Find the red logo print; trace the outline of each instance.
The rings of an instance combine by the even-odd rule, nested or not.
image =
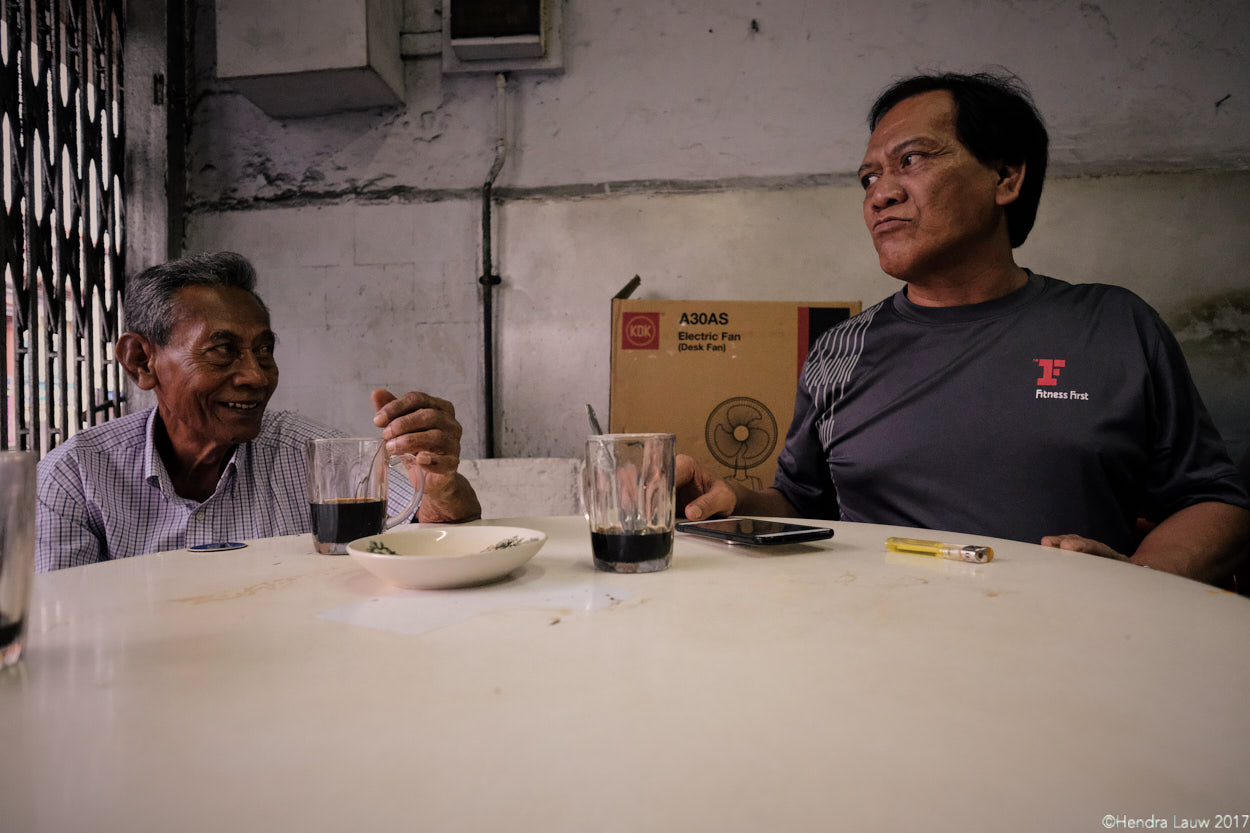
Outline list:
[[[624,312],[622,316],[621,332],[622,344],[622,349],[640,349],[653,350],[659,348],[659,312],[636,313]]]
[[[1035,382],[1040,386],[1057,386],[1060,373],[1062,368],[1066,367],[1066,361],[1062,359],[1034,359],[1033,361],[1041,368],[1042,376]]]

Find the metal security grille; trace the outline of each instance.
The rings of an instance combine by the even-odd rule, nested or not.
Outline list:
[[[0,356],[6,372],[0,427],[0,448],[46,451],[82,428],[121,414],[122,377],[112,349],[120,329],[120,298],[123,287],[123,183],[122,65],[125,0],[0,0],[0,87],[3,211],[0,215],[0,251],[4,272],[6,333]]]

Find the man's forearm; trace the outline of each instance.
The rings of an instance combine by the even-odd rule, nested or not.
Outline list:
[[[84,524],[70,522],[40,510],[36,539],[35,572],[42,573],[73,566],[79,566],[100,561],[104,542],[95,536]]]
[[[40,465],[36,507],[36,537],[35,570],[40,573],[97,562],[107,553],[107,536],[101,524],[93,523],[91,510],[85,495],[85,488],[75,471],[59,472]]]
[[[1206,582],[1217,582],[1227,579],[1247,555],[1250,544],[1250,511],[1219,502],[1205,502],[1182,509],[1163,521],[1147,535],[1131,558],[1136,563]]]
[[[480,503],[472,486],[462,475],[457,472],[450,475],[426,474],[426,489],[418,513],[417,519],[422,522],[445,523],[461,523],[482,517]]]
[[[734,514],[773,517],[798,517],[799,513],[790,501],[779,491],[771,487],[759,490],[753,490],[727,479],[726,481],[737,497],[737,503],[734,510]]]

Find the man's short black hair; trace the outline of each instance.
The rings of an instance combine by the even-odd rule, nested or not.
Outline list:
[[[134,332],[161,346],[167,344],[175,322],[175,297],[178,291],[189,286],[211,286],[234,287],[249,291],[268,316],[268,309],[255,291],[256,273],[249,261],[233,251],[192,255],[149,268],[128,282],[125,292],[124,307],[125,325],[128,331]]]
[[[952,94],[956,107],[956,136],[982,164],[1025,164],[1024,179],[1019,197],[1005,208],[1011,247],[1017,247],[1023,243],[1034,225],[1048,161],[1048,134],[1027,89],[1015,75],[984,73],[968,74],[942,73],[913,76],[896,82],[879,95],[870,110],[869,125],[873,131],[886,113],[903,100],[925,92],[944,90]]]

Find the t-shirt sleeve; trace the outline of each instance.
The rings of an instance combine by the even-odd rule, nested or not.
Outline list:
[[[102,523],[90,507],[76,460],[70,455],[59,455],[40,464],[38,476],[36,518],[36,571],[41,573],[100,561],[106,558],[107,546]]]
[[[1203,502],[1218,502],[1250,508],[1245,487],[1193,382],[1178,342],[1162,320],[1151,309],[1149,318],[1156,338],[1150,361],[1152,380],[1151,462],[1147,495],[1146,518],[1156,522],[1186,507]]]
[[[818,415],[808,388],[801,377],[798,387],[793,419],[786,438],[784,447],[778,458],[778,464],[773,486],[787,498],[803,518],[836,520],[840,517],[837,496],[828,467],[826,454],[818,436],[816,421]]]

